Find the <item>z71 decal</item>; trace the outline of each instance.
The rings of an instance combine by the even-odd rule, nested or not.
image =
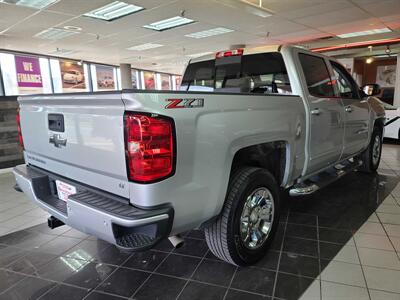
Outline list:
[[[204,107],[204,99],[202,98],[187,98],[185,99],[166,99],[166,101],[170,102],[164,107],[167,109],[189,108],[195,108]]]

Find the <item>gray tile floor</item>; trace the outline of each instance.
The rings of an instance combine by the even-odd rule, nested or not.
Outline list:
[[[0,174],[0,300],[21,299],[211,299],[366,299],[374,300],[400,299],[400,145],[385,145],[379,175],[351,174],[309,198],[285,199],[280,225],[271,250],[261,262],[254,266],[246,268],[237,268],[215,258],[208,250],[202,232],[196,231],[187,232],[185,247],[174,250],[166,240],[152,250],[139,253],[121,253],[114,246],[65,226],[50,231],[43,223],[48,215],[28,202],[24,195],[13,190],[14,181],[11,174]]]
[[[36,225],[43,223],[47,219],[48,213],[39,208],[28,200],[26,196],[22,193],[18,193],[14,191],[13,187],[15,183],[12,173],[8,172],[0,173],[0,236]]]

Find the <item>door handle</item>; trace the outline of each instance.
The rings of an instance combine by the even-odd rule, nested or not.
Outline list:
[[[319,114],[320,116],[320,112],[319,108],[317,108],[312,110],[311,109],[311,114],[314,115],[318,116]]]
[[[346,106],[345,109],[346,112],[351,113],[353,110],[354,109],[350,106]]]

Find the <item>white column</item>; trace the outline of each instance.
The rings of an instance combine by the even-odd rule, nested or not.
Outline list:
[[[121,89],[131,89],[132,87],[132,82],[131,65],[129,64],[120,64],[121,82]]]
[[[393,105],[397,107],[400,107],[400,54],[397,54],[397,58],[396,75],[395,88],[394,97],[394,101]]]

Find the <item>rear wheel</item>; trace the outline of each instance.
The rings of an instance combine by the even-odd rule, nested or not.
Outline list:
[[[273,238],[278,223],[279,213],[279,187],[274,178],[269,172],[263,169],[251,167],[245,167],[238,170],[235,174],[229,186],[226,201],[221,214],[217,220],[211,225],[205,229],[205,234],[207,243],[212,253],[221,259],[236,265],[248,265],[256,262],[264,256]]]
[[[378,169],[381,157],[382,147],[382,131],[379,127],[375,127],[372,134],[370,143],[368,147],[363,153],[361,156],[362,162],[363,160],[363,164],[360,169],[360,170],[364,172],[374,172]]]

